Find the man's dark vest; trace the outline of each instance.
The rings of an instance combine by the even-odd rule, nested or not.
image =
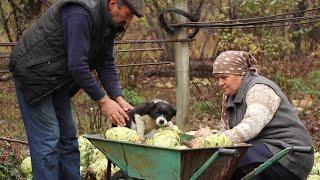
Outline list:
[[[105,38],[111,39],[115,39],[115,26],[110,15],[107,10],[106,0],[59,0],[54,4],[53,4],[39,20],[36,24],[31,27],[23,36],[14,48],[11,54],[9,67],[15,80],[18,81],[24,94],[25,99],[28,104],[34,104],[49,94],[66,86],[72,82],[71,74],[68,70],[68,64],[64,37],[61,20],[61,10],[64,5],[68,3],[73,3],[80,4],[89,11],[92,23],[92,34],[91,45],[88,56],[89,60],[102,57],[102,48],[104,45]]]
[[[262,76],[255,76],[248,73],[244,78],[236,95],[231,98],[228,98],[227,107],[227,112],[230,118],[230,127],[232,128],[238,124],[243,120],[247,108],[246,101],[246,95],[249,89],[256,84],[263,84],[268,86],[274,90],[277,95],[281,98],[280,104],[275,114],[272,119],[262,130],[259,135],[251,141],[256,141],[263,142],[274,155],[285,148],[293,145],[302,146],[312,146],[312,140],[307,130],[294,112],[292,107],[285,95],[282,91],[279,86],[274,83],[270,80]],[[296,153],[288,155],[280,161],[281,165],[302,179],[306,179],[312,167],[313,161],[313,155]]]

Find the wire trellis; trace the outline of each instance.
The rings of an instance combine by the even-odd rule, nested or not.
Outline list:
[[[297,11],[275,15],[259,17],[251,18],[239,19],[219,21],[208,21],[196,22],[189,18],[192,22],[186,22],[173,24],[169,24],[166,20],[164,15],[167,13],[174,13],[179,14],[183,16],[189,17],[193,16],[185,12],[180,9],[172,9],[165,10],[160,14],[159,19],[160,23],[167,33],[172,35],[177,28],[188,28],[195,29],[192,34],[192,38],[198,33],[199,29],[235,29],[262,28],[281,27],[286,26],[299,25],[314,24],[320,21],[320,7],[305,10]],[[300,13],[307,13],[313,15],[301,16],[296,16]]]

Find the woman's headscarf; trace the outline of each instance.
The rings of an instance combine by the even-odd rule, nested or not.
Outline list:
[[[255,65],[257,64],[257,60],[249,53],[244,51],[228,51],[221,53],[216,59],[213,65],[213,74],[229,74],[240,75],[244,75],[248,72],[250,72],[257,75],[260,72],[256,69]]]
[[[255,66],[257,64],[257,60],[249,53],[244,51],[227,51],[222,53],[216,58],[216,59],[213,65],[213,73],[214,75],[219,74],[228,74],[239,75],[244,76],[247,72],[251,72],[252,74],[256,75],[260,74],[258,70]],[[228,96],[225,93],[223,96],[222,107],[220,128],[223,129],[230,129],[229,122],[229,118],[226,111],[227,103]]]

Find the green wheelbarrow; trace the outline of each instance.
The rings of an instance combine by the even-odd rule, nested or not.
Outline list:
[[[236,147],[210,148],[175,149],[151,146],[147,145],[116,141],[106,139],[101,135],[85,135],[84,137],[86,138],[103,153],[104,153],[111,162],[117,166],[127,175],[132,179],[172,180],[181,179],[202,179],[204,180],[213,179],[217,180],[230,179],[233,174],[240,159],[251,145],[238,146]]]
[[[84,137],[86,138],[107,156],[108,160],[119,167],[131,179],[174,180],[178,179],[187,180],[187,179],[194,180],[223,180],[231,178],[235,170],[240,159],[251,145],[247,145],[231,147],[215,148],[204,148],[178,149],[164,148],[126,142],[114,141],[106,139],[101,135],[85,135]],[[270,167],[288,154],[291,153],[313,153],[313,147],[292,146],[281,151],[277,154],[248,174],[243,179],[247,180],[251,179]],[[110,172],[107,178],[110,179]]]

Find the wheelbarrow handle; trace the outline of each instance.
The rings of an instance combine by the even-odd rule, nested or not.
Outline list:
[[[239,151],[236,149],[231,149],[221,148],[213,154],[192,176],[189,180],[194,180],[198,179],[198,177],[202,175],[211,165],[211,164],[219,159],[219,157],[225,156],[229,156],[238,157],[239,155]]]
[[[284,149],[278,153],[273,156],[273,157],[269,159],[259,166],[252,171],[243,178],[240,180],[248,180],[252,179],[256,176],[264,171],[270,167],[274,164],[277,163],[284,157],[290,153],[294,153],[296,152],[303,153],[307,153],[309,154],[313,152],[313,147],[307,146],[292,146]]]
[[[239,151],[236,149],[230,149],[220,148],[218,151],[219,155],[222,156],[226,156],[239,157],[240,155]]]
[[[309,154],[313,152],[313,147],[307,146],[293,146],[292,145],[291,152],[295,153],[293,152],[305,153]]]

